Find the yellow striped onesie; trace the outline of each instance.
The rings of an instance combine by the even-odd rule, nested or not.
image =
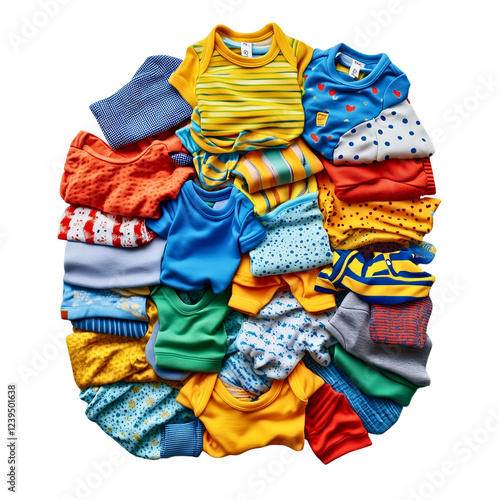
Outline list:
[[[304,112],[302,105],[303,72],[312,57],[313,49],[305,44],[285,35],[276,24],[272,23],[253,33],[239,33],[221,25],[216,26],[208,37],[188,48],[184,61],[168,80],[193,108],[191,127],[191,136],[201,150],[215,154],[240,152],[264,148],[279,148],[287,146],[303,132]],[[269,46],[268,51],[255,57],[243,57],[240,48],[230,48],[224,39],[228,39],[240,46],[240,42],[247,42],[256,47]]]

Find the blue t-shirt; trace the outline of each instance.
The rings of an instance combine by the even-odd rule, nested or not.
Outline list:
[[[233,186],[217,191],[205,191],[192,181],[186,181],[177,198],[165,201],[161,204],[162,216],[158,219],[147,219],[146,224],[152,230],[168,240],[163,257],[160,281],[164,284],[176,289],[189,291],[211,286],[215,293],[221,293],[229,286],[241,259],[241,254],[246,253],[263,240],[267,233],[254,214],[254,207],[248,198]]]
[[[359,125],[375,118],[385,109],[407,99],[410,84],[405,74],[391,62],[386,54],[368,55],[358,52],[342,43],[327,50],[315,49],[311,60],[304,73],[304,93],[302,101],[305,113],[305,120],[303,137],[311,147],[332,161],[334,151],[342,135]],[[356,79],[346,73],[339,71],[336,67],[337,61],[348,68],[353,60],[360,62],[363,66],[361,70],[365,75],[362,79]]]

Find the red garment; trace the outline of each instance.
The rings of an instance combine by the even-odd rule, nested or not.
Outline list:
[[[348,453],[371,445],[372,443],[359,417],[351,407],[345,395],[334,391],[331,386],[325,383],[309,399],[306,407],[305,428],[305,436],[314,453],[322,462],[326,464]]]
[[[81,131],[72,142],[68,154],[61,182],[60,191],[61,196],[67,203],[92,207],[114,215],[120,215],[128,217],[150,217],[159,218],[161,214],[159,203],[168,198],[175,198],[184,182],[195,175],[195,168],[177,166],[169,154],[180,152],[187,153],[180,140],[175,134],[164,140],[153,138],[143,140],[114,151],[103,141],[95,135]]]
[[[357,165],[335,166],[321,156],[319,156],[330,178],[335,186],[335,194],[337,198],[345,202],[356,203],[370,201],[395,201],[419,198],[423,196],[436,194],[436,189],[430,158],[406,159],[390,159],[368,165]]]

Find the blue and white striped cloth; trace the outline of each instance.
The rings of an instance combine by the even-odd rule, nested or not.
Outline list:
[[[101,318],[95,317],[93,318],[86,318],[72,321],[72,325],[76,328],[86,331],[109,334],[123,336],[131,338],[142,338],[146,334],[148,327],[148,322],[117,319],[111,318]]]

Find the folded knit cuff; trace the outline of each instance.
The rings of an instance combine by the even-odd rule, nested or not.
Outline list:
[[[203,426],[200,420],[195,420],[190,422],[175,424],[165,424],[162,430],[160,458],[168,458],[176,456],[188,456],[197,457],[201,454],[203,446]]]
[[[436,187],[430,158],[425,158],[423,161],[423,171],[427,178],[427,184],[423,196],[432,195],[436,194]]]

